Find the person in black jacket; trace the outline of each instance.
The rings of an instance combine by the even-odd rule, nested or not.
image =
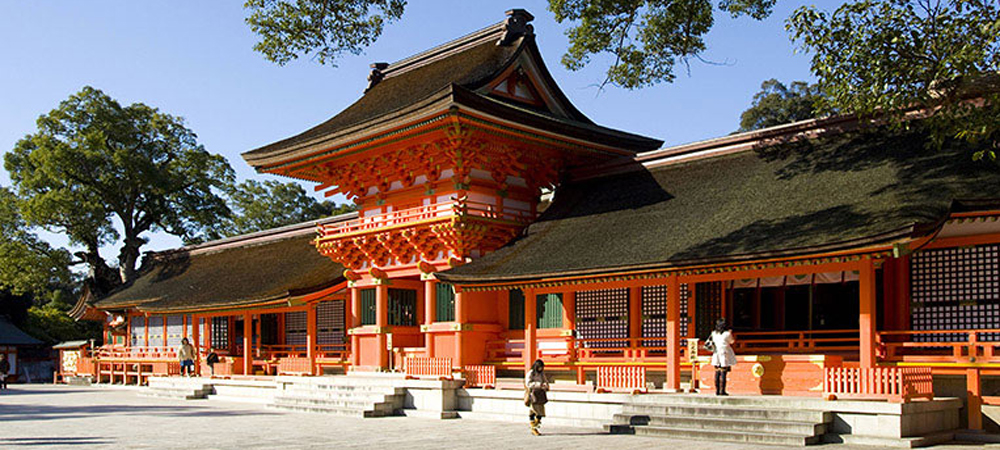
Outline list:
[[[215,352],[214,348],[210,347],[209,352],[205,360],[206,365],[210,368],[211,375],[213,378],[215,374],[214,371],[214,365],[220,361],[219,355]]]
[[[6,354],[0,352],[0,389],[7,390],[7,382],[6,380],[10,371],[11,367]]]

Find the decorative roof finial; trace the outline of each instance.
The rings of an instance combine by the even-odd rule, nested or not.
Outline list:
[[[498,41],[497,45],[502,46],[506,46],[510,45],[515,41],[522,36],[533,34],[533,26],[529,24],[534,18],[529,12],[523,9],[513,9],[506,11],[507,17],[502,25],[504,33]]]
[[[382,70],[386,69],[390,64],[383,62],[377,62],[370,65],[372,70],[367,78],[368,84],[364,92],[366,93],[378,84],[384,77]]]

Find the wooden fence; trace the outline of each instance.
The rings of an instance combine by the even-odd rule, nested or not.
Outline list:
[[[409,357],[404,359],[404,369],[405,373],[408,378],[413,378],[421,376],[431,376],[448,379],[452,377],[452,358],[436,358],[414,357]]]
[[[494,388],[497,382],[496,377],[496,367],[489,365],[466,365],[464,369],[465,387],[471,387]]]
[[[646,392],[646,368],[643,366],[599,366],[597,372],[597,391],[602,392],[619,391],[642,392]]]
[[[824,396],[828,398],[875,398],[886,399],[893,402],[908,402],[913,399],[918,398],[934,399],[931,369],[927,367],[900,368],[895,367],[857,368],[834,367],[825,369],[824,384]]]

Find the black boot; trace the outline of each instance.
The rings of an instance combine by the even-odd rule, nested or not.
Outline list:
[[[720,383],[720,389],[719,387],[720,394],[718,395],[727,396],[729,395],[726,391],[727,377],[727,372],[729,371],[723,371],[721,372]]]
[[[722,385],[723,375],[722,371],[718,368],[716,368],[715,373],[715,388],[717,396],[722,395],[723,390]]]

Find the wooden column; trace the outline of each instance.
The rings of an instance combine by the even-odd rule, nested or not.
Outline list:
[[[680,349],[681,345],[680,338],[680,282],[677,275],[671,275],[667,280],[667,315],[666,338],[667,374],[664,389],[668,391],[680,391]],[[693,305],[689,304],[689,310],[691,310]]]
[[[525,372],[529,371],[536,357],[537,351],[537,301],[534,289],[524,289],[524,342],[523,353]]]
[[[168,329],[169,315],[162,315],[162,322],[163,326],[162,343],[161,342],[162,347],[168,347]]]
[[[149,327],[150,329],[149,322],[150,317],[147,313],[145,316],[144,314],[144,339],[143,337],[144,346],[147,347],[149,346]]]
[[[455,355],[454,364],[460,371],[464,366],[464,338],[465,333],[463,329],[467,321],[468,314],[468,308],[465,301],[466,294],[456,289],[454,296],[455,321],[457,326],[455,333]]]
[[[389,365],[387,348],[387,338],[386,334],[389,330],[388,317],[389,300],[388,297],[388,286],[384,282],[376,287],[376,316],[377,338],[377,365],[380,370],[388,369]]]
[[[315,375],[316,371],[316,352],[318,343],[317,320],[317,314],[316,303],[309,303],[307,306],[307,335],[306,343],[307,347],[306,351],[306,355],[309,361],[310,366],[309,375]]]
[[[191,323],[192,335],[191,337],[195,352],[194,366],[196,375],[201,376],[201,366],[200,362],[201,352],[201,345],[199,335],[198,316],[192,315],[191,318]]]
[[[204,342],[204,348],[209,349],[213,348],[211,337],[211,327],[212,317],[205,316],[204,321],[204,330],[203,328],[204,336],[203,338]]]
[[[876,316],[876,290],[874,261],[870,259],[864,259],[859,264],[859,287],[860,293],[859,302],[860,306],[859,319],[860,344],[859,348],[860,356],[860,368],[873,368],[876,364],[875,348]]]
[[[252,315],[249,313],[244,313],[243,322],[244,320],[243,329],[243,369],[244,375],[252,375],[252,335],[253,331],[252,322]]]
[[[432,358],[435,356],[434,341],[434,336],[430,328],[436,320],[437,280],[424,280],[424,304],[425,308],[424,315],[424,322],[425,328],[424,335],[425,353],[428,358]]]
[[[350,294],[349,307],[351,320],[350,329],[354,329],[361,326],[360,295],[360,289],[356,287],[349,288]],[[360,338],[351,332],[350,337],[350,361],[352,369],[360,365],[360,351],[359,344]]]
[[[628,305],[630,346],[634,352],[643,346],[640,340],[642,336],[642,315],[641,292],[641,287],[633,287],[629,289],[629,305]]]
[[[575,362],[576,358],[576,300],[576,292],[565,292],[563,295],[563,325],[564,329],[569,330],[568,343],[570,351],[570,360]]]
[[[894,322],[895,329],[900,330],[910,330],[910,256],[908,255],[897,260],[897,266],[895,282],[896,286],[895,290],[897,306],[897,315]]]
[[[967,402],[968,424],[968,429],[973,430],[982,430],[982,412],[981,408],[982,404],[980,372],[978,368],[970,368],[966,370],[967,386]]]

